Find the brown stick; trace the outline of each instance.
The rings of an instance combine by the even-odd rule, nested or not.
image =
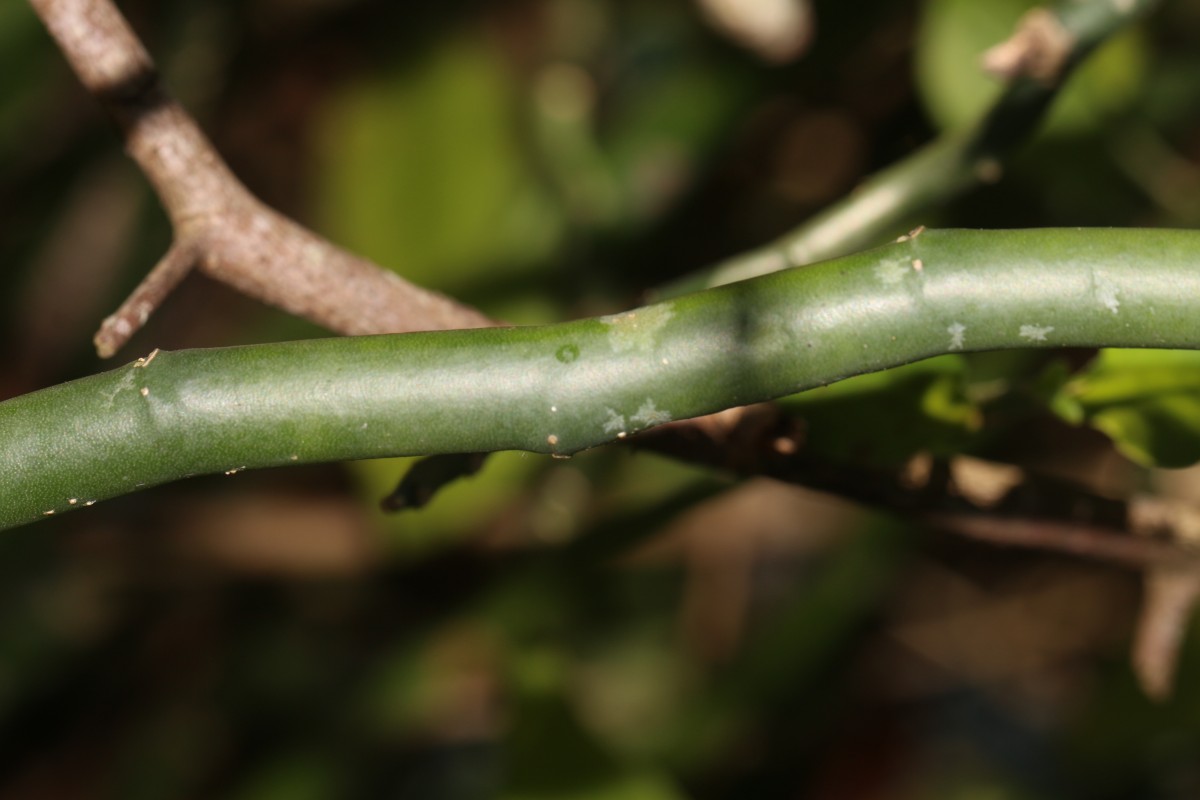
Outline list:
[[[1200,548],[1184,544],[1193,516],[1158,499],[1125,501],[1104,497],[1079,486],[1046,478],[1010,466],[971,460],[974,487],[962,482],[959,459],[939,463],[927,458],[918,470],[912,463],[896,470],[871,469],[814,459],[803,453],[804,432],[799,422],[783,415],[773,406],[760,405],[663,426],[632,438],[634,445],[741,476],[766,476],[838,496],[885,512],[898,513],[938,531],[1001,545],[1071,554],[1138,569],[1168,565],[1183,566],[1200,562]],[[990,486],[979,473],[985,469],[997,473]]]
[[[1167,564],[1178,566],[1195,563],[1200,559],[1200,550],[1184,547],[1170,541],[1128,535],[1114,530],[1085,523],[1031,518],[995,516],[976,513],[929,513],[918,517],[931,527],[966,537],[999,545],[1057,552],[1143,569]]]
[[[151,57],[110,0],[29,0],[87,90],[96,96],[122,132],[127,150],[154,187],[172,223],[176,244],[148,279],[96,335],[101,355],[111,355],[125,342],[182,277],[191,261],[211,276],[252,297],[308,319],[335,332],[347,335],[488,326],[495,323],[478,311],[410,283],[360,257],[354,256],[263,205],[237,180],[188,113],[163,89]]]
[[[188,241],[175,241],[159,262],[116,312],[104,320],[94,338],[95,347],[101,358],[108,358],[115,354],[146,321],[151,313],[156,309],[194,266],[198,258],[198,248]]]

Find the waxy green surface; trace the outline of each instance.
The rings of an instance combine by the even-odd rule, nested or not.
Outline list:
[[[1029,347],[1093,346],[1195,348],[1200,344],[1200,231],[1043,229],[1026,231],[929,231],[876,250],[722,287],[619,314],[549,326],[316,340],[239,348],[162,352],[117,369],[0,403],[0,527],[11,527],[139,489],[192,475],[301,463],[389,456],[516,449],[567,455],[659,424],[784,395],[942,353]]]

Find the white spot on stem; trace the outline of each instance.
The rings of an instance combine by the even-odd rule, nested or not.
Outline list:
[[[1100,303],[1114,314],[1118,314],[1120,309],[1120,300],[1118,296],[1118,290],[1115,284],[1103,273],[1095,273],[1095,288],[1096,296]]]
[[[1047,341],[1047,335],[1054,330],[1054,326],[1040,326],[1031,324],[1021,325],[1019,332],[1019,336],[1029,341],[1038,342],[1042,342]]]
[[[128,389],[132,390],[136,384],[134,371],[130,370],[124,370],[117,385],[109,392],[101,392],[101,396],[105,397],[108,408],[112,408],[118,395],[123,391]]]
[[[556,446],[559,442],[559,438],[557,435],[551,434],[547,438],[547,442],[551,447]]]
[[[600,322],[611,327],[608,336],[610,345],[615,352],[628,352],[634,350],[648,350],[654,345],[656,336],[672,317],[674,313],[670,304],[659,304],[616,315],[601,317]]]
[[[668,412],[658,409],[652,399],[647,399],[631,417],[631,421],[639,424],[643,427],[650,427],[668,422],[672,419]]]
[[[954,322],[946,329],[952,338],[949,345],[949,350],[963,350],[965,343],[965,338],[966,326],[959,322]]]
[[[901,282],[909,274],[910,268],[909,262],[903,259],[885,261],[876,266],[875,273],[878,279],[886,285],[895,285]]]
[[[607,418],[603,425],[603,430],[607,433],[616,433],[619,437],[623,437],[626,427],[626,422],[624,416],[618,414],[611,408],[606,408]]]

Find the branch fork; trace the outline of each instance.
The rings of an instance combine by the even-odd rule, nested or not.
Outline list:
[[[161,84],[155,65],[127,22],[109,0],[29,0],[87,90],[99,99],[122,133],[127,151],[151,182],[173,225],[175,240],[170,249],[121,307],[102,324],[94,340],[101,357],[111,356],[125,344],[193,267],[259,300],[278,307],[344,335],[481,327],[496,324],[488,316],[437,293],[420,288],[338,247],[262,204],[234,176],[195,122]]]

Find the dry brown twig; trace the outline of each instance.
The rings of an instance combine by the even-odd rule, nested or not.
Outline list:
[[[635,436],[631,442],[680,459],[744,476],[762,475],[842,497],[882,511],[899,512],[932,529],[998,545],[1056,552],[1119,565],[1138,570],[1200,563],[1200,547],[1189,546],[1187,532],[1196,516],[1190,509],[1155,498],[1112,499],[1072,484],[1054,480],[1011,466],[960,456],[943,463],[919,454],[900,470],[872,470],[811,459],[803,453],[803,431],[798,423],[766,404],[671,424]]]
[[[105,320],[95,338],[102,356],[115,354],[194,266],[247,295],[346,335],[480,327],[498,324],[479,311],[412,284],[362,258],[345,251],[259,202],[232,174],[189,114],[164,90],[147,51],[110,0],[28,0],[87,89],[116,121],[128,152],[152,184],[173,225],[174,241],[166,254],[115,314]],[[1180,544],[1172,523],[1158,526],[1157,537],[1131,537],[1128,532],[1138,527],[1134,506],[1119,503],[1116,514],[1102,523],[1023,502],[1020,514],[1004,513],[1001,500],[1043,492],[1042,482],[1029,475],[996,474],[1003,485],[1003,496],[972,497],[969,487],[955,485],[951,475],[926,475],[914,482],[907,473],[878,473],[813,462],[802,455],[803,432],[784,428],[777,410],[764,405],[672,424],[635,439],[641,446],[740,474],[766,475],[911,516],[932,527],[990,542],[1070,553],[1145,569],[1196,563],[1197,550]],[[1190,580],[1183,591],[1153,589],[1143,617],[1136,655],[1152,695],[1169,686],[1179,634],[1198,593]],[[1073,508],[1114,504],[1078,488],[1068,490]]]
[[[175,240],[165,256],[115,314],[105,320],[95,338],[101,356],[111,356],[133,335],[191,268],[196,267],[245,294],[345,335],[488,326],[495,323],[477,310],[410,283],[368,261],[338,247],[259,202],[232,174],[193,119],[162,87],[154,63],[119,11],[107,0],[29,0],[86,89],[97,98],[121,130],[127,151],[151,182],[172,223]]]

